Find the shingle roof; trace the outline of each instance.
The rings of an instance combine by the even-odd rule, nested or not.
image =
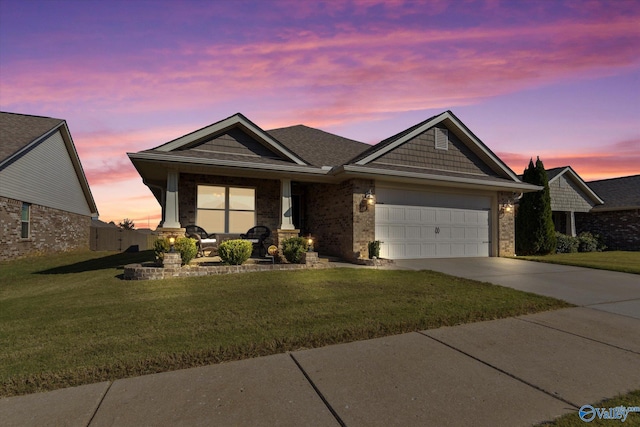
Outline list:
[[[0,112],[0,161],[5,160],[35,140],[41,137],[61,124],[63,120],[54,118],[19,114],[6,112]]]
[[[640,208],[640,175],[623,177],[594,181],[588,182],[589,187],[594,191],[604,200],[604,204],[593,209],[594,211],[598,211],[618,208]]]
[[[548,180],[550,180],[554,178],[566,169],[569,166],[562,166],[564,167],[559,167],[546,170]],[[519,177],[522,177],[522,175],[519,175]]]
[[[370,145],[333,134],[317,129],[301,125],[287,127],[265,131],[292,151],[311,164],[317,166],[338,166],[346,163],[355,156],[370,148]]]

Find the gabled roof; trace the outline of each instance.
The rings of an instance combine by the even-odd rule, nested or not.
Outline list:
[[[61,135],[90,211],[97,216],[98,211],[87,180],[69,130],[65,120],[54,118],[5,112],[0,112],[0,172],[11,164],[20,160],[20,158],[45,141],[52,135],[59,131]]]
[[[0,169],[9,162],[11,158],[19,157],[21,152],[25,150],[35,142],[44,139],[57,130],[64,120],[48,117],[34,116],[4,112],[0,112]]]
[[[623,210],[632,209],[640,209],[640,175],[634,175],[632,176],[622,177],[588,182],[589,187],[602,196],[604,200],[604,205],[593,207],[593,211]]]
[[[562,166],[564,167],[553,168],[546,171],[548,179],[549,184],[551,184],[562,176],[564,176],[572,181],[593,201],[595,205],[599,205],[604,203],[604,202],[582,178],[569,166]]]
[[[430,128],[440,124],[445,125],[449,130],[453,132],[477,155],[490,167],[502,177],[518,182],[520,181],[515,173],[502,161],[450,111],[447,111],[438,115],[432,117],[380,142],[353,158],[349,163],[355,165],[364,166],[416,137]]]
[[[160,152],[171,152],[179,150],[183,150],[196,145],[216,135],[224,132],[236,127],[240,128],[268,148],[279,154],[284,158],[299,165],[306,165],[305,161],[273,137],[240,113],[237,113],[229,117],[166,143],[153,149],[153,151]]]
[[[373,146],[316,129],[300,125],[264,131],[240,113],[149,150],[127,154],[147,185],[159,189],[166,184],[166,171],[170,168],[208,173],[214,169],[216,173],[233,175],[271,178],[286,177],[319,182],[335,182],[348,176],[422,183],[445,186],[463,186],[468,188],[504,191],[538,191],[539,187],[524,183],[451,112],[446,112],[435,116]],[[473,154],[492,173],[488,175],[480,173],[459,173],[426,168],[406,169],[402,165],[390,167],[370,162],[437,124],[442,124],[451,130]],[[263,155],[265,147],[269,149],[268,155]],[[237,133],[238,129],[245,134]]]

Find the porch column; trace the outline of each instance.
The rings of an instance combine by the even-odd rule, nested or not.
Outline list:
[[[165,228],[181,228],[179,217],[179,206],[178,191],[179,173],[176,171],[168,171],[167,176],[167,184],[166,193],[164,199],[165,204],[164,211],[164,219],[162,227]]]
[[[568,234],[573,237],[577,235],[576,231],[575,222],[575,218],[574,211],[570,211],[566,213],[567,230],[567,234]]]
[[[281,219],[279,229],[284,230],[294,230],[293,217],[292,201],[291,192],[291,179],[281,179]]]

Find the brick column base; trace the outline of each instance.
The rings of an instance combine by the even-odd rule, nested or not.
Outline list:
[[[319,262],[318,253],[316,252],[304,252],[302,256],[302,264],[316,264]]]
[[[163,261],[163,268],[167,269],[168,268],[173,268],[171,269],[180,268],[182,263],[181,254],[178,252],[169,252],[164,254]]]
[[[185,237],[185,233],[186,229],[184,228],[164,228],[160,227],[155,230],[158,234],[158,238],[167,238],[174,237],[176,238]]]

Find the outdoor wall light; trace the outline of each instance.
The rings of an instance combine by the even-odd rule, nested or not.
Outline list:
[[[511,213],[513,210],[513,204],[510,202],[508,202],[500,207],[499,214],[500,212],[500,217],[502,217],[507,213]]]
[[[311,235],[309,234],[307,239],[308,247],[308,252],[312,252],[313,239]]]
[[[172,236],[172,237],[169,238],[170,248],[170,253],[174,253],[175,251],[174,245],[175,243],[176,238]]]
[[[369,206],[373,206],[375,203],[375,197],[371,189],[369,189],[365,194],[361,202],[361,211],[365,211],[368,210]]]

